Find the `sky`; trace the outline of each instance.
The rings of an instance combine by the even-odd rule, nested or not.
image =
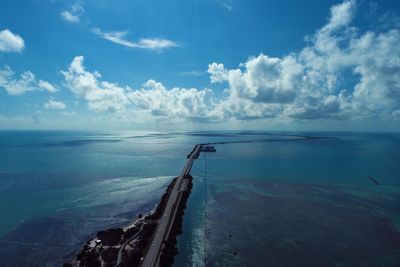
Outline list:
[[[400,131],[400,1],[342,0],[284,0],[276,1],[254,0],[67,0],[1,0],[0,5],[0,129],[143,130],[276,130],[308,131],[316,130],[341,131]]]

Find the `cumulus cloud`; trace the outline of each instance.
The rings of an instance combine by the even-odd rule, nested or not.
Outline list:
[[[193,88],[189,89],[181,88],[173,88],[169,90],[160,83],[153,80],[150,80],[144,84],[142,88],[135,90],[127,86],[123,87],[118,84],[101,80],[101,74],[95,71],[91,72],[86,70],[83,56],[79,56],[74,58],[67,70],[62,72],[65,79],[65,85],[74,93],[76,97],[87,101],[88,108],[96,112],[111,112],[121,114],[130,114],[134,116],[149,116],[157,118],[167,118],[177,120],[183,119],[190,120],[214,120],[219,116],[214,101],[211,90],[207,89],[200,90]]]
[[[215,98],[211,89],[181,88],[167,88],[160,82],[149,80],[141,88],[136,89],[103,80],[99,72],[86,70],[83,56],[77,57],[71,62],[68,70],[62,72],[65,79],[65,84],[77,97],[86,101],[89,109],[98,112],[110,111],[114,113],[139,119],[148,118],[166,118],[176,120],[211,121],[221,121],[231,119],[243,120],[268,119],[277,121],[323,119],[348,119],[383,118],[400,119],[400,32],[396,28],[377,31],[362,31],[351,24],[355,15],[356,1],[348,0],[340,4],[332,6],[326,24],[307,37],[305,46],[300,50],[281,57],[274,57],[263,53],[250,57],[244,62],[233,68],[227,68],[223,63],[215,62],[208,65],[211,84],[221,84],[226,86],[222,97]],[[126,38],[127,32],[116,32],[106,33],[96,30],[97,34],[110,41],[129,47],[156,49],[157,45],[149,43],[141,47],[140,43],[129,42]]]
[[[50,100],[46,102],[43,106],[45,107],[43,108],[57,110],[62,110],[66,108],[66,107],[65,103],[61,101],[58,101],[51,99]]]
[[[302,71],[302,67],[293,57],[289,56],[282,59],[278,58],[272,58],[262,54],[257,57],[251,57],[246,63],[240,64],[243,69],[226,70],[222,64],[210,64],[208,71],[211,75],[211,82],[220,82],[227,81],[230,85],[230,94],[238,97],[253,100],[254,102],[273,103],[283,103],[292,101],[296,97],[295,84],[301,79]]]
[[[52,93],[56,91],[56,89],[53,85],[46,81],[38,79],[36,77],[32,72],[26,71],[21,74],[19,78],[15,78],[15,74],[8,65],[3,68],[4,69],[0,69],[0,87],[4,88],[10,95],[20,95],[32,91],[47,91]]]
[[[223,64],[214,62],[208,66],[211,83],[227,83],[228,97],[222,103],[232,116],[241,119],[247,119],[272,116],[277,118],[282,117],[309,119],[332,118],[364,118],[376,116],[384,116],[396,113],[400,106],[400,34],[397,28],[378,33],[371,31],[362,32],[351,24],[355,11],[356,5],[355,1],[346,1],[330,8],[330,16],[326,24],[312,35],[306,37],[307,44],[301,51],[282,57],[273,57],[263,54],[251,57],[237,68],[229,69],[225,68]],[[356,81],[355,86],[345,82],[349,78]]]
[[[341,27],[346,26],[350,23],[354,16],[355,4],[355,0],[347,0],[340,4],[335,5],[330,8],[330,12],[331,14],[329,20],[329,22],[319,31],[322,32],[331,32]]]
[[[0,32],[0,52],[21,52],[25,46],[22,37],[17,34],[13,33],[10,30],[6,29],[1,31]]]
[[[228,80],[228,69],[227,71],[222,63],[218,64],[217,63],[213,63],[208,65],[208,69],[207,71],[210,75],[211,84],[212,83],[221,83]]]
[[[114,83],[111,83],[99,80],[101,77],[100,73],[96,72],[87,72],[83,64],[84,60],[84,56],[79,56],[74,58],[67,71],[61,71],[64,76],[66,86],[78,97],[87,100],[90,109],[96,111],[120,111],[124,110],[129,101],[126,92],[129,89],[121,87]]]
[[[80,22],[81,19],[80,19],[84,12],[84,10],[82,6],[78,3],[72,5],[69,10],[65,10],[60,13],[61,18],[66,21],[70,23],[76,23]]]
[[[205,120],[213,120],[219,117],[215,109],[216,104],[213,99],[212,90],[208,89],[200,90],[193,88],[189,89],[181,88],[173,88],[169,90],[160,83],[153,80],[150,80],[144,84],[142,88],[138,90],[134,90],[129,93],[129,98],[136,110],[141,109],[145,110],[156,116],[163,116],[175,118],[183,118],[194,121]]]
[[[130,41],[125,38],[129,31],[120,31],[104,32],[97,28],[92,31],[102,38],[117,44],[125,46],[131,48],[136,48],[152,50],[156,50],[160,51],[165,49],[180,46],[175,42],[167,39],[157,38],[145,38],[141,39],[137,42]]]

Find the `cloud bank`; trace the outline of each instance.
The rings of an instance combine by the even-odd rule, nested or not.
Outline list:
[[[211,83],[226,83],[229,97],[224,101],[233,116],[240,118],[278,117],[308,119],[335,118],[339,119],[348,118],[371,118],[375,117],[388,118],[399,113],[400,107],[400,34],[397,28],[378,33],[371,31],[360,33],[359,29],[350,25],[354,16],[355,6],[355,1],[346,1],[341,4],[333,6],[330,11],[330,17],[327,24],[308,37],[308,44],[299,52],[291,54],[281,58],[273,57],[263,54],[251,57],[235,69],[226,69],[222,63],[213,63],[208,66]],[[347,88],[345,80],[349,78],[356,80],[356,85]]]
[[[378,32],[361,30],[351,25],[356,9],[356,1],[346,1],[331,7],[329,19],[325,25],[306,38],[306,44],[301,50],[282,57],[275,57],[265,54],[251,56],[236,68],[227,68],[223,63],[215,62],[208,65],[208,71],[212,85],[218,83],[226,86],[223,98],[215,98],[212,89],[181,88],[177,87],[168,89],[160,82],[149,80],[141,88],[136,89],[103,80],[99,72],[86,70],[83,56],[75,57],[68,69],[62,72],[66,87],[72,91],[77,98],[85,100],[89,109],[96,112],[109,112],[123,116],[129,116],[139,120],[156,119],[214,122],[230,120],[244,120],[267,119],[280,121],[329,119],[342,120],[361,120],[365,119],[396,120],[400,119],[400,32],[396,28]],[[94,30],[101,37],[115,43],[134,48],[161,49],[175,45],[167,40],[144,39],[136,43],[126,40],[126,32],[112,32],[106,33],[99,30]],[[348,79],[355,81],[350,85]]]
[[[167,90],[161,83],[151,80],[145,83],[141,89],[134,90],[127,86],[123,87],[118,84],[101,80],[101,74],[95,71],[93,72],[87,71],[84,65],[84,56],[79,56],[74,58],[67,70],[62,72],[65,79],[65,84],[75,95],[79,99],[85,100],[89,109],[96,112],[109,112],[121,114],[128,114],[142,118],[150,116],[154,118],[166,118],[174,120],[195,120],[210,119],[214,116],[216,105],[212,96],[212,91],[208,89],[199,90],[197,89],[174,88]]]

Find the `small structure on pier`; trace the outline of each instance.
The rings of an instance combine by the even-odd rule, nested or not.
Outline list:
[[[214,146],[202,146],[201,148],[201,152],[216,152],[216,150]]]

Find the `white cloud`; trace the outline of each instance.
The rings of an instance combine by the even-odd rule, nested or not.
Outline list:
[[[391,29],[385,32],[376,33],[371,31],[361,33],[359,29],[350,25],[354,15],[356,5],[355,1],[344,1],[343,3],[333,6],[330,11],[331,15],[327,23],[313,35],[307,37],[308,43],[300,52],[279,58],[275,58],[262,54],[256,57],[251,57],[238,68],[230,69],[225,68],[223,64],[213,63],[208,66],[211,83],[228,83],[228,96],[223,103],[231,116],[242,119],[258,118],[262,117],[315,119],[326,118],[359,118],[384,117],[395,113],[400,107],[400,32],[396,29]],[[345,80],[350,77],[357,82],[351,86]]]
[[[166,89],[161,83],[151,80],[145,83],[141,89],[134,90],[129,87],[123,87],[113,82],[102,81],[100,73],[87,71],[83,64],[84,60],[83,56],[77,56],[72,62],[67,70],[62,72],[65,78],[65,84],[76,96],[87,101],[88,108],[96,112],[102,112],[109,111],[119,114],[130,114],[141,119],[152,117],[153,118],[168,118],[174,120],[216,120],[220,115],[217,110],[212,94],[212,91],[208,89],[199,90],[194,88],[189,89],[179,88]]]
[[[10,30],[6,29],[1,31],[0,32],[0,52],[21,52],[25,46],[22,37],[17,34],[12,33]]]
[[[257,57],[252,57],[245,63],[240,65],[245,70],[237,69],[227,71],[222,64],[210,64],[208,71],[211,75],[211,82],[218,82],[227,81],[230,85],[230,94],[241,98],[250,99],[255,102],[274,103],[283,103],[292,101],[296,95],[295,84],[301,79],[302,71],[302,67],[293,56],[289,56],[282,59],[278,58],[271,58],[262,54]]]
[[[47,109],[62,110],[66,108],[66,107],[65,103],[61,101],[58,101],[51,99],[42,106],[45,106],[43,107]]]
[[[172,47],[178,47],[179,45],[175,42],[170,40],[158,38],[143,38],[145,39],[140,39],[138,43],[137,44],[138,46],[136,47],[146,49],[159,50]]]
[[[330,8],[330,16],[325,25],[306,38],[307,42],[302,50],[280,57],[272,57],[266,54],[250,57],[236,68],[226,68],[224,64],[215,62],[208,65],[211,83],[221,83],[227,85],[222,98],[216,99],[211,89],[200,90],[195,88],[188,89],[179,87],[168,89],[159,82],[150,79],[139,90],[103,80],[99,72],[86,70],[83,63],[83,57],[76,57],[64,73],[65,84],[77,97],[86,101],[89,109],[98,112],[111,111],[119,117],[128,117],[140,121],[157,118],[168,121],[220,121],[233,119],[242,120],[267,119],[271,121],[287,122],[296,120],[325,119],[343,119],[358,120],[374,118],[396,120],[400,119],[400,33],[398,29],[390,29],[378,32],[361,30],[351,25],[356,5],[355,1],[346,1]],[[110,41],[130,47],[138,47],[140,42],[134,43],[126,40],[127,32],[118,32],[104,33],[97,29],[97,34]],[[349,77],[353,82],[346,82]]]
[[[43,80],[39,80],[38,83],[38,87],[46,91],[52,92],[56,92],[57,91],[56,89],[53,85],[48,82]]]
[[[84,14],[84,10],[82,6],[79,3],[73,4],[69,10],[65,10],[60,13],[61,18],[66,21],[72,23],[76,23],[80,22],[81,19],[80,19],[83,14]]]
[[[229,73],[225,68],[223,64],[222,64],[213,63],[208,65],[208,69],[207,72],[211,75],[210,77],[211,83],[221,83],[228,80],[229,74]]]
[[[46,91],[54,93],[56,89],[53,85],[46,81],[42,80],[37,80],[35,75],[31,71],[26,71],[21,74],[19,78],[14,78],[15,74],[8,65],[3,68],[5,69],[0,69],[0,87],[2,87],[11,95],[20,95],[32,91]]]
[[[66,21],[73,23],[77,23],[80,22],[80,17],[77,15],[72,14],[70,11],[62,11],[60,14],[61,18],[65,20]]]
[[[347,25],[350,23],[354,16],[355,4],[356,6],[355,0],[347,0],[349,1],[344,1],[343,3],[335,5],[330,8],[330,12],[331,14],[329,21],[320,31],[333,31],[339,28]]]
[[[129,98],[134,107],[135,110],[141,110],[146,111],[155,116],[170,117],[168,118],[178,119],[180,118],[195,121],[203,121],[218,120],[221,114],[218,113],[216,109],[216,104],[213,98],[212,90],[208,89],[199,90],[194,88],[189,89],[181,88],[173,88],[168,90],[160,83],[153,80],[147,81],[140,90],[133,90],[129,92]]]
[[[101,75],[97,72],[87,72],[83,64],[84,59],[82,55],[74,58],[67,71],[61,72],[64,76],[66,85],[77,97],[87,100],[90,109],[96,111],[120,111],[124,110],[129,101],[126,92],[127,88],[120,87],[116,84],[107,82],[100,81]]]
[[[102,38],[112,42],[118,44],[131,48],[137,48],[162,51],[161,50],[165,49],[180,46],[175,42],[167,39],[155,38],[147,38],[141,39],[137,42],[130,41],[125,38],[129,31],[123,31],[103,32],[99,29],[95,28],[97,29],[93,29],[93,32],[98,35]]]

